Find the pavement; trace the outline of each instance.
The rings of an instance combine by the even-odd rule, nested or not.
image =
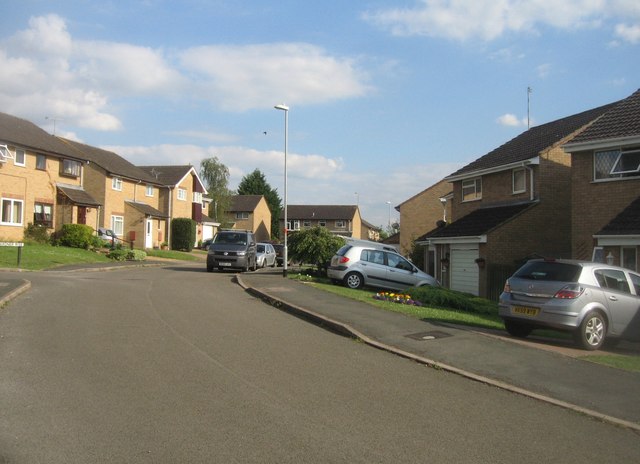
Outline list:
[[[300,281],[284,278],[281,268],[238,274],[237,281],[246,291],[276,307],[332,331],[360,340],[369,345],[420,363],[517,394],[575,411],[602,421],[640,432],[640,403],[636,400],[640,389],[640,372],[630,372],[587,361],[580,358],[591,353],[575,349],[568,341],[530,338],[523,340],[513,338],[499,331],[488,331],[427,321],[379,309],[374,306],[320,290]],[[29,281],[16,273],[0,273],[0,307],[31,287]],[[111,266],[80,265],[57,268],[58,271],[105,270],[126,266],[126,263],[112,263]],[[616,354],[640,355],[640,344],[623,342],[616,349]],[[166,261],[152,261],[143,265],[167,265]]]

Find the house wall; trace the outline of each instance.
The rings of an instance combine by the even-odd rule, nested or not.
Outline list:
[[[406,255],[410,253],[414,240],[437,227],[437,221],[442,220],[446,211],[447,222],[451,222],[451,216],[452,210],[451,201],[448,200],[444,208],[439,199],[451,191],[452,187],[450,183],[446,181],[442,181],[411,198],[400,205],[400,253]]]
[[[640,195],[640,178],[629,178],[621,180],[598,182],[593,182],[593,151],[573,153],[572,172],[572,193],[573,205],[571,217],[572,225],[572,256],[576,259],[591,259],[595,243],[593,236],[606,225],[626,207]],[[619,263],[619,250],[614,250],[615,263]]]
[[[29,223],[33,223],[34,203],[39,202],[53,204],[53,227],[48,231],[59,230],[63,224],[77,221],[77,207],[73,205],[66,206],[59,203],[57,194],[56,183],[62,183],[74,186],[82,186],[82,177],[85,170],[81,164],[81,175],[77,177],[62,176],[60,172],[61,159],[50,156],[46,156],[46,170],[36,169],[36,153],[25,149],[25,166],[15,165],[15,160],[7,159],[5,163],[0,163],[0,197],[23,201],[23,212],[22,223],[17,225],[8,225],[0,224],[0,241],[22,241],[24,237],[24,230]],[[96,210],[92,207],[87,213],[86,223],[93,226],[96,222]],[[15,146],[8,144],[9,150],[14,154]],[[67,211],[67,215],[63,215],[63,209]]]
[[[255,210],[250,216],[252,219],[252,229],[258,241],[269,241],[271,238],[271,213],[264,196],[259,202]]]

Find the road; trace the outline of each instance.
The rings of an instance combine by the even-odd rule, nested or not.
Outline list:
[[[252,298],[232,282],[232,274],[206,273],[202,263],[106,272],[40,272],[25,274],[33,288],[0,310],[0,463],[297,463],[434,462],[441,463],[640,462],[640,438],[636,433],[403,359],[321,329]]]

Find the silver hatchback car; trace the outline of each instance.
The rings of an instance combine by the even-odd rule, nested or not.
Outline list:
[[[365,285],[397,290],[402,290],[412,286],[439,285],[436,279],[420,270],[409,261],[397,253],[381,248],[377,249],[367,246],[348,244],[338,250],[332,259],[327,271],[329,278],[336,282],[340,282],[351,288],[360,288]]]
[[[576,343],[586,350],[598,350],[607,338],[640,341],[640,275],[629,270],[600,263],[566,260],[538,260],[529,261],[507,280],[499,301],[499,315],[504,321],[506,330],[513,336],[526,337],[534,328],[549,328],[573,333]]]

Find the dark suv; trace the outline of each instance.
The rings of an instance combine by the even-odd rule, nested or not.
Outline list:
[[[256,241],[253,232],[246,230],[222,230],[218,232],[209,246],[208,250],[206,267],[208,272],[212,272],[215,269],[221,270],[226,269],[239,269],[243,271],[256,270],[257,266],[256,259]]]

